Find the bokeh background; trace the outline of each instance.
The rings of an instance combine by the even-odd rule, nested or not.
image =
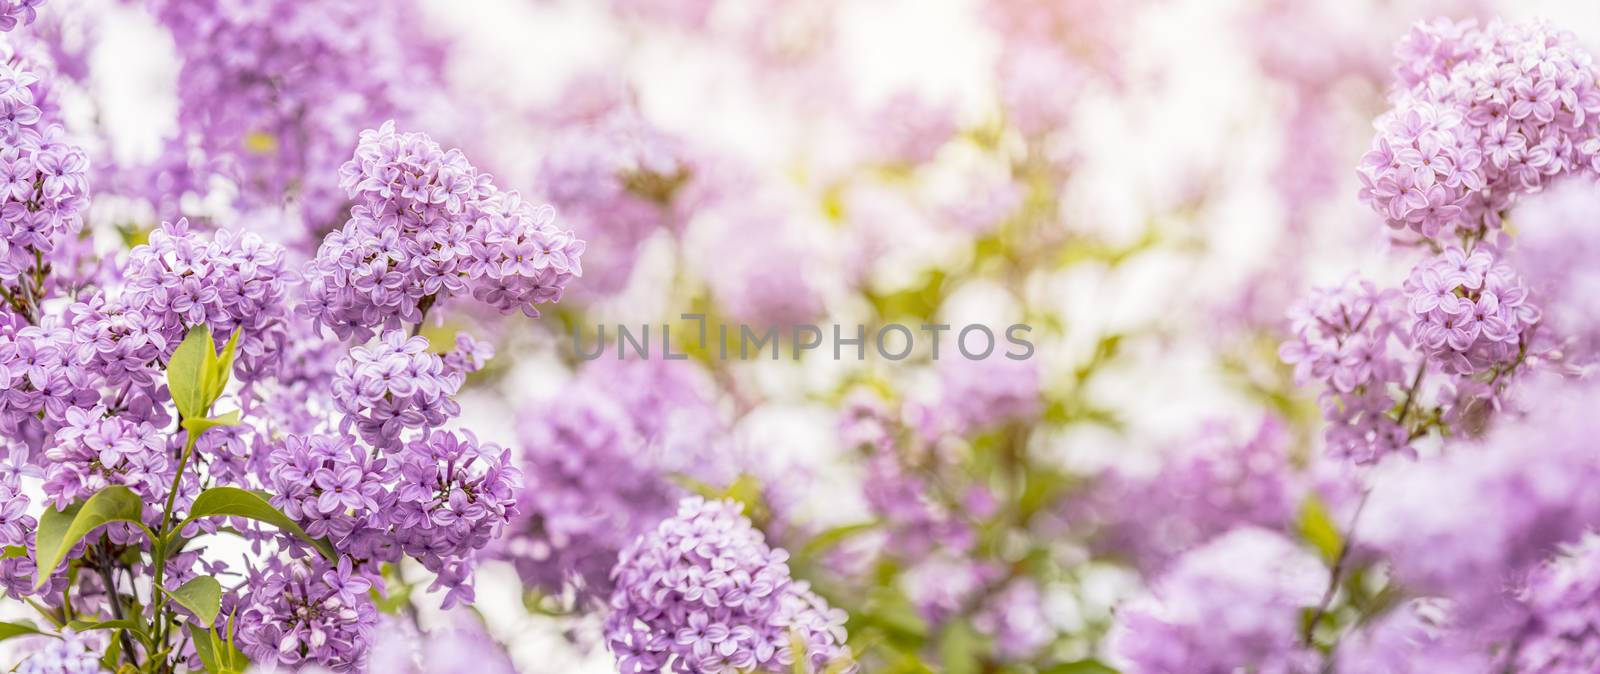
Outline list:
[[[1218,445],[1271,445],[1270,458],[1314,472],[1319,415],[1276,356],[1288,305],[1312,286],[1337,282],[1353,271],[1392,282],[1404,275],[1377,216],[1357,200],[1356,164],[1385,105],[1393,43],[1415,22],[1436,17],[1546,18],[1600,47],[1600,3],[1448,0],[418,0],[371,19],[395,44],[341,56],[394,79],[381,97],[310,94],[301,124],[368,128],[392,117],[464,152],[501,185],[556,208],[560,222],[589,242],[583,279],[536,322],[453,315],[429,334],[490,322],[499,354],[465,399],[466,423],[494,441],[537,454],[566,416],[594,413],[571,399],[667,390],[660,381],[586,372],[570,341],[602,324],[689,326],[678,315],[696,311],[728,324],[1031,324],[1037,354],[1025,363],[947,364],[924,357],[834,361],[824,348],[800,360],[722,360],[697,352],[679,373],[706,406],[687,413],[666,403],[642,473],[682,493],[744,488],[775,543],[786,544],[816,586],[852,614],[852,642],[872,671],[919,671],[907,658],[953,673],[966,652],[951,624],[971,624],[981,662],[1025,672],[1095,657],[1113,605],[1140,590],[1145,559],[1101,555],[1082,527],[1140,507],[1128,499],[1088,504],[1077,484],[1154,475]],[[238,64],[238,53],[172,31],[141,3],[52,0],[38,26],[72,85],[62,88],[62,107],[108,177],[97,180],[90,224],[101,247],[113,248],[175,215],[306,241],[338,224],[307,187],[256,186],[252,170],[224,171],[163,204],[129,182],[173,180],[171,157],[201,155],[181,117],[203,80],[184,80],[185,63]],[[547,539],[481,568],[477,612],[525,673],[615,672],[598,638],[601,618],[572,597],[526,580]],[[970,528],[971,546],[941,536],[891,555],[893,532],[851,527],[893,518],[872,490],[889,480],[850,422],[874,404],[915,438],[917,457],[892,470],[926,469],[942,519]],[[290,152],[287,139],[239,127],[221,144],[244,156]],[[364,45],[360,32],[301,9],[280,22],[331,21],[330,41]],[[285,80],[321,75],[292,50],[279,63]],[[1020,521],[1000,522],[984,513],[1015,501],[1032,510]],[[936,594],[1004,595],[1026,577],[1026,596],[1000,603]],[[424,623],[459,621],[418,592]],[[230,98],[224,81],[216,95],[248,112],[280,101]],[[916,614],[910,637],[893,627],[899,605]],[[245,15],[273,4],[222,0],[217,5]],[[1177,510],[1234,507],[1201,496]],[[308,158],[301,179],[332,181]],[[1239,461],[1215,468],[1224,475],[1254,469]]]

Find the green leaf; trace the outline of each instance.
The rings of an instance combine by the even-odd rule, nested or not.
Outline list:
[[[109,629],[123,629],[138,633],[139,625],[131,619],[115,620],[97,621],[75,620],[68,623],[68,627],[73,630],[79,632]]]
[[[0,553],[0,560],[25,557],[29,554],[26,547],[21,545],[11,545],[4,548],[3,553]]]
[[[986,648],[984,639],[967,620],[956,620],[948,625],[942,632],[939,642],[939,652],[944,665],[944,674],[976,674],[980,671],[982,655]]]
[[[808,541],[802,549],[801,556],[806,559],[812,559],[828,551],[847,540],[857,536],[877,529],[882,526],[882,522],[874,521],[838,526],[822,531]]]
[[[240,422],[241,414],[240,410],[234,410],[222,415],[206,418],[185,418],[183,422],[184,428],[197,437],[213,427],[226,426],[237,426]]]
[[[214,403],[222,394],[230,378],[232,368],[235,358],[236,349],[241,333],[241,328],[235,328],[220,355],[213,355],[208,360],[205,381],[206,387],[204,392],[208,401]]]
[[[95,494],[82,504],[71,506],[64,512],[47,507],[39,519],[35,546],[37,566],[36,589],[45,583],[71,548],[94,530],[108,523],[120,521],[135,523],[144,528],[141,519],[143,501],[126,487],[118,485],[109,487]]]
[[[181,415],[186,420],[207,419],[210,408],[223,393],[230,378],[231,370],[241,332],[236,328],[220,354],[216,350],[216,346],[209,327],[202,325],[192,327],[167,364],[168,388]],[[191,432],[202,432],[208,426],[191,428]]]
[[[1076,661],[1054,665],[1041,670],[1041,674],[1120,674],[1117,670],[1097,660],[1090,659]]]
[[[233,645],[230,639],[225,641],[212,629],[189,625],[188,629],[191,641],[195,646],[196,652],[200,657],[206,672],[213,674],[240,674],[250,667],[249,659]]]
[[[313,545],[330,561],[338,557],[327,541],[313,538],[289,517],[274,507],[260,494],[239,488],[220,486],[203,491],[195,500],[188,516],[176,529],[181,530],[191,522],[203,517],[224,516],[243,517],[268,524],[290,533]]]
[[[222,590],[220,584],[214,577],[202,576],[193,579],[176,589],[168,593],[177,603],[194,613],[202,626],[208,627],[212,625],[220,611]]]
[[[0,641],[19,636],[42,634],[39,630],[30,623],[24,622],[0,622]]]
[[[1329,565],[1334,564],[1342,553],[1344,546],[1343,538],[1338,529],[1334,524],[1326,507],[1318,496],[1314,493],[1307,496],[1301,506],[1297,521],[1297,528],[1302,538],[1315,547]]]
[[[108,645],[100,661],[103,668],[109,671],[117,671],[117,667],[122,655],[122,640],[114,634],[108,641]]]
[[[167,365],[167,381],[169,390],[175,405],[183,418],[205,418],[211,401],[205,398],[208,387],[206,383],[210,369],[211,360],[215,358],[215,345],[209,328],[203,325],[191,328],[185,338],[175,350]]]

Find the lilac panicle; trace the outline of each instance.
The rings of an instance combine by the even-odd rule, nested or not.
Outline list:
[[[607,642],[622,672],[630,674],[663,671],[694,674],[736,671],[781,673],[803,656],[811,671],[822,671],[833,663],[847,660],[843,612],[830,607],[803,582],[791,579],[785,550],[770,548],[735,503],[690,497],[682,501],[676,514],[626,548],[613,573],[616,584],[605,629]],[[804,654],[794,651],[797,643],[805,648]]]

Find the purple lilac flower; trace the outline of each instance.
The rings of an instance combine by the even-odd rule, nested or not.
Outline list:
[[[372,581],[351,573],[351,561],[345,557],[335,566],[314,557],[290,562],[273,557],[252,573],[246,584],[239,615],[237,636],[240,648],[257,664],[294,667],[303,664],[324,666],[335,672],[362,671],[378,618],[378,611],[367,594]]]
[[[49,259],[58,243],[77,234],[82,225],[82,215],[87,206],[89,161],[83,150],[67,141],[49,88],[33,70],[38,67],[8,44],[0,53],[7,57],[0,65],[0,146],[0,284],[19,291],[19,276],[34,269],[39,258]],[[10,16],[9,7],[0,7],[0,25]],[[42,287],[30,290],[38,295]]]
[[[339,166],[347,157],[351,137],[389,118],[413,118],[426,106],[437,107],[443,67],[442,50],[422,31],[421,8],[408,1],[310,3],[287,0],[243,0],[219,4],[204,0],[149,0],[156,18],[174,35],[182,67],[178,74],[180,142],[166,152],[181,157],[192,143],[206,159],[196,171],[185,165],[164,173],[170,189],[205,192],[210,175],[221,174],[236,183],[243,205],[253,208],[292,208],[308,231],[322,231],[335,224],[346,202],[337,185]]]
[[[345,415],[340,429],[347,431],[354,429],[367,442],[376,447],[396,448],[405,430],[426,430],[438,427],[459,413],[459,404],[452,398],[463,382],[464,374],[446,371],[443,359],[439,355],[428,352],[428,341],[421,336],[409,337],[398,331],[386,332],[376,343],[351,349],[347,357],[339,361],[332,385],[334,406]]]
[[[0,324],[0,392],[0,427],[14,438],[37,438],[67,423],[67,411],[78,406],[92,406],[96,397],[86,370],[76,367],[71,331],[61,327],[54,317],[48,317],[38,325]]]
[[[595,261],[581,289],[585,292],[605,296],[626,286],[640,246],[658,229],[674,226],[677,219],[673,204],[691,171],[680,142],[651,125],[637,112],[625,106],[589,122],[567,125],[542,158],[537,177],[541,193],[587,242],[586,256]]]
[[[980,359],[969,359],[958,353],[947,353],[936,365],[940,383],[940,392],[936,407],[923,411],[921,426],[925,435],[931,439],[946,433],[964,435],[990,430],[1002,424],[1030,420],[1044,410],[1038,362],[1030,360],[1013,360],[997,352]],[[956,351],[954,343],[942,347],[949,351]]]
[[[1031,658],[1056,638],[1057,634],[1045,612],[1044,597],[1037,583],[1031,579],[1023,578],[1012,582],[994,596],[974,617],[974,626],[982,633],[992,637],[997,656],[1009,661],[1024,661]]]
[[[457,149],[446,151],[422,133],[397,133],[392,121],[362,132],[354,157],[340,168],[340,184],[355,202],[345,225],[325,238],[306,274],[308,281],[307,313],[342,337],[369,337],[376,329],[395,330],[403,323],[420,323],[433,303],[467,293],[507,314],[518,310],[536,317],[535,305],[558,301],[566,284],[582,274],[580,259],[585,243],[553,225],[553,212],[548,207],[536,209],[514,193],[496,190],[489,175],[477,171]]]
[[[1575,674],[1592,671],[1600,664],[1600,616],[1596,609],[1600,601],[1600,538],[1590,536],[1570,552],[1543,566],[1532,574],[1522,595],[1530,615],[1530,621],[1517,638],[1515,653],[1515,671],[1528,674]]]
[[[14,671],[20,674],[95,674],[102,671],[100,660],[104,645],[104,637],[97,635],[80,633],[69,629],[62,632],[59,639],[44,640],[42,647],[21,663]]]
[[[1600,269],[1592,261],[1600,258],[1600,228],[1596,227],[1596,213],[1600,213],[1600,186],[1588,178],[1571,178],[1521,202],[1511,215],[1519,230],[1515,247],[1507,251],[1506,262],[1521,272],[1544,312],[1543,323],[1550,326],[1535,343],[1533,352],[1550,353],[1575,366],[1582,367],[1600,361],[1600,316],[1593,311],[1593,299],[1600,291]]]
[[[1180,558],[1167,573],[1155,582],[1149,594],[1120,608],[1109,643],[1120,670],[1129,674],[1228,674],[1244,670],[1266,674],[1308,674],[1318,671],[1320,654],[1302,645],[1300,633],[1302,611],[1316,605],[1328,581],[1328,572],[1315,557],[1274,532],[1241,527]]]
[[[1094,545],[1101,551],[1125,559],[1146,574],[1156,575],[1175,558],[1239,526],[1253,526],[1282,532],[1291,524],[1304,487],[1292,474],[1289,436],[1281,422],[1268,418],[1243,442],[1221,424],[1212,424],[1163,455],[1159,470],[1148,477],[1120,470],[1101,476],[1082,498],[1069,500],[1067,520],[1093,530]]]
[[[1536,192],[1557,176],[1600,169],[1600,90],[1591,55],[1579,48],[1575,36],[1543,24],[1459,23],[1439,22],[1418,25],[1398,46],[1400,90],[1394,94],[1394,107],[1376,122],[1378,134],[1360,166],[1361,196],[1396,229],[1409,229],[1429,239],[1449,233],[1499,229],[1503,212],[1519,195]]]
[[[268,456],[266,484],[272,494],[271,503],[303,525],[311,535],[341,542],[361,528],[381,525],[374,522],[394,504],[388,489],[392,470],[384,457],[375,458],[356,444],[351,436],[303,436],[290,435],[272,447]]]
[[[1329,424],[1325,434],[1329,454],[1359,463],[1373,463],[1391,454],[1414,455],[1407,429],[1388,413],[1395,405],[1394,390],[1407,384],[1405,367],[1392,345],[1393,338],[1405,336],[1401,329],[1402,308],[1398,291],[1380,290],[1371,282],[1351,279],[1336,287],[1318,288],[1289,311],[1293,337],[1282,344],[1278,352],[1283,361],[1294,366],[1296,381],[1302,385],[1314,379],[1325,384],[1318,401]]]
[[[1514,367],[1526,354],[1534,328],[1540,320],[1541,312],[1529,299],[1529,291],[1518,274],[1486,247],[1481,246],[1469,253],[1460,248],[1448,248],[1438,255],[1422,262],[1413,270],[1405,285],[1411,318],[1411,338],[1444,372],[1465,376]]]
[[[785,550],[770,548],[734,502],[689,498],[681,502],[678,512],[624,550],[614,572],[616,584],[605,629],[608,644],[624,673],[670,671],[685,674],[744,672],[786,672],[803,655],[794,651],[795,638],[806,648],[803,656],[812,671],[822,671],[832,663],[848,661],[843,624],[847,617],[813,593],[805,582],[791,579]]]
[[[136,423],[120,416],[107,416],[105,407],[97,406],[90,408],[71,408],[65,413],[66,424],[54,434],[54,443],[43,452],[48,461],[43,489],[50,503],[58,509],[63,509],[113,484],[127,486],[150,503],[166,497],[174,468],[166,450],[165,435],[147,423]]]
[[[447,588],[444,608],[474,599],[470,582],[475,554],[501,535],[509,519],[516,515],[516,500],[522,477],[517,467],[510,464],[511,453],[491,443],[481,443],[469,432],[436,431],[407,444],[396,456],[396,483],[392,508],[385,514],[396,545],[438,576],[430,589]]]
[[[581,599],[605,599],[612,591],[610,573],[620,550],[672,513],[685,491],[676,481],[679,476],[720,483],[726,471],[709,458],[724,427],[704,379],[692,366],[658,359],[592,363],[560,396],[536,406],[519,428],[520,463],[527,482],[519,497],[520,514],[500,551],[511,560],[526,584],[554,594],[570,588]]]
[[[8,32],[16,28],[29,25],[34,22],[38,15],[38,7],[44,4],[45,0],[2,0],[0,4],[0,31]]]
[[[787,326],[803,323],[822,314],[821,277],[815,273],[807,244],[802,238],[802,228],[797,220],[798,207],[781,198],[756,196],[723,200],[703,214],[710,232],[716,237],[716,272],[706,279],[712,297],[729,317],[753,326]]]
[[[1600,471],[1593,459],[1593,409],[1599,397],[1593,383],[1530,382],[1516,402],[1528,413],[1502,416],[1483,438],[1453,446],[1449,452],[1422,462],[1396,466],[1394,473],[1381,475],[1374,485],[1358,535],[1388,557],[1395,578],[1413,591],[1452,600],[1456,605],[1455,620],[1466,627],[1497,623],[1512,613],[1503,590],[1556,551],[1559,545],[1577,541],[1583,532],[1600,522],[1600,499],[1590,487]]]
[[[107,303],[109,312],[123,314],[127,326],[98,325],[100,317],[93,310],[81,312],[91,325],[79,324],[79,340],[94,349],[90,361],[109,373],[132,368],[128,352],[140,353],[144,344],[156,345],[163,361],[179,345],[190,327],[208,325],[218,345],[227,341],[235,329],[241,332],[234,375],[246,383],[275,374],[276,357],[287,338],[288,309],[283,247],[267,243],[257,234],[221,230],[208,241],[190,234],[186,219],[165,224],[150,235],[149,243],[133,249],[123,273],[127,285],[121,296]]]
[[[1335,653],[1336,671],[1340,674],[1420,674],[1484,672],[1496,671],[1494,660],[1480,642],[1449,624],[1446,609],[1437,602],[1414,599],[1342,638]]]

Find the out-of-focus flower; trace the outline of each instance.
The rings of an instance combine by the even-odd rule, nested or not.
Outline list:
[[[1300,549],[1277,533],[1244,527],[1223,536],[1177,560],[1172,569],[1154,583],[1149,596],[1121,608],[1111,638],[1111,648],[1122,671],[1132,674],[1226,674],[1243,670],[1268,674],[1309,674],[1318,670],[1320,655],[1300,642],[1301,612],[1316,605],[1328,582],[1328,572],[1312,554]]]

